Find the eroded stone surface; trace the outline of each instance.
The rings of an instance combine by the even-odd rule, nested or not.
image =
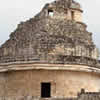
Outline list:
[[[59,0],[49,4],[46,4],[42,11],[33,18],[32,18],[25,22],[21,22],[18,26],[18,28],[10,35],[10,39],[8,40],[1,46],[0,51],[0,63],[22,61],[42,61],[52,63],[66,63],[68,62],[67,58],[68,59],[72,62],[75,62],[88,64],[87,62],[92,65],[94,65],[97,63],[98,55],[98,51],[92,40],[92,33],[88,32],[86,29],[86,25],[76,19],[80,19],[82,11],[80,5],[74,1],[70,0]],[[54,13],[53,16],[49,16],[49,12],[53,12]],[[75,61],[77,57],[78,59],[79,60]],[[73,15],[72,13],[73,11]],[[82,61],[81,59],[82,57]]]
[[[48,100],[100,100],[100,63],[98,59],[99,54],[97,49],[92,39],[92,33],[87,31],[87,27],[82,21],[82,10],[79,3],[72,0],[58,0],[48,4],[46,4],[39,14],[38,13],[35,17],[30,19],[25,22],[21,22],[18,26],[16,30],[10,34],[10,39],[5,42],[0,48],[0,100],[45,100],[41,96],[41,82],[51,82],[51,98],[48,98]],[[80,90],[84,88],[86,92]]]
[[[33,70],[15,71],[11,71],[4,73],[5,74],[0,73],[0,90],[3,90],[1,91],[0,92],[0,97],[4,96],[7,97],[28,96],[41,97],[41,83],[44,82],[50,82],[51,84],[51,98],[57,97],[58,98],[64,98],[77,97],[77,93],[79,93],[80,92],[82,88],[86,90],[84,91],[91,92],[99,92],[100,88],[100,84],[99,86],[100,80],[100,75],[95,73],[81,72],[76,71],[62,70],[45,70],[39,69],[41,70]]]

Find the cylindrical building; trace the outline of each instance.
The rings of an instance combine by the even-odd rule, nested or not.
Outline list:
[[[92,33],[87,31],[87,27],[82,21],[82,12],[83,12],[80,6],[80,4],[72,0],[58,0],[48,4],[46,4],[40,13],[35,16],[35,17],[30,19],[25,22],[21,22],[18,26],[18,27],[15,31],[11,33],[10,38],[10,39],[5,42],[0,48],[0,97],[4,97],[13,100],[12,98],[16,98],[18,100],[19,97],[24,96],[32,96],[35,98],[63,98],[76,97],[79,92],[83,89],[88,92],[99,92],[100,90],[100,64],[98,58],[99,54],[97,49],[92,39]]]

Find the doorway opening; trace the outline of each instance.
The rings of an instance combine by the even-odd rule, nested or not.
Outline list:
[[[44,98],[50,98],[51,96],[51,83],[41,83],[41,97]]]

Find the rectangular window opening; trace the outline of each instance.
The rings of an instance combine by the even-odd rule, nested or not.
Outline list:
[[[49,9],[48,11],[48,15],[52,17],[54,14],[53,10]]]
[[[50,98],[51,96],[51,83],[41,83],[41,97],[44,98]]]

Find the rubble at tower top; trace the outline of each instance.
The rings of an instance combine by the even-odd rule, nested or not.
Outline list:
[[[55,19],[60,19],[58,20],[62,19],[73,20],[80,22],[82,22],[82,14],[83,10],[81,8],[80,4],[72,0],[58,0],[51,3],[47,4],[46,4],[42,10],[36,17],[37,18],[44,18],[49,16]]]

